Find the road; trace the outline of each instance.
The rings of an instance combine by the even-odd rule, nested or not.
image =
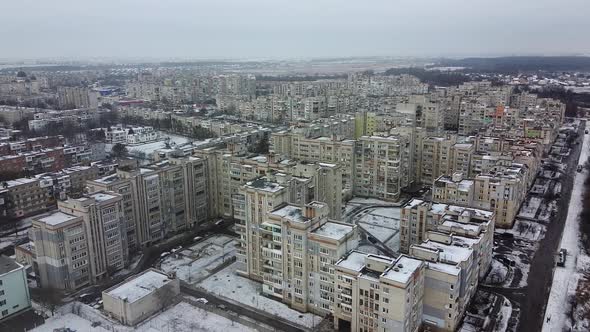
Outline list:
[[[581,149],[581,144],[572,146],[572,150],[568,159],[568,167],[563,177],[562,183],[561,198],[558,205],[557,214],[552,221],[547,226],[545,237],[540,241],[539,246],[531,262],[528,280],[527,281],[527,287],[523,289],[523,301],[520,301],[521,311],[519,331],[529,332],[536,332],[540,331],[542,326],[545,306],[547,302],[553,275],[552,273],[555,265],[556,255],[559,246],[567,215],[568,207],[572,193],[573,184],[576,173],[576,169]],[[584,130],[585,126],[582,124],[579,129],[580,138],[584,136]]]
[[[579,235],[579,217],[582,210],[582,199],[584,191],[584,182],[588,175],[588,170],[584,170],[576,174],[564,230],[560,243],[559,248],[565,248],[568,252],[565,267],[556,267],[553,274],[553,280],[543,323],[543,331],[552,331],[563,330],[567,318],[567,313],[565,309],[567,306],[568,288],[576,286],[578,276],[576,273],[577,258],[580,251]],[[588,158],[590,146],[590,134],[585,134],[579,163],[583,164]]]

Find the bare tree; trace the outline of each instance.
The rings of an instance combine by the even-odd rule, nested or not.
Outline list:
[[[31,290],[31,294],[34,300],[38,302],[42,307],[50,311],[52,316],[54,315],[57,308],[63,304],[62,300],[64,295],[62,290],[57,289],[53,288],[36,288]]]

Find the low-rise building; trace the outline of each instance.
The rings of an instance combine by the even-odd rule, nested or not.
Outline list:
[[[180,286],[179,279],[173,278],[162,272],[153,268],[145,271],[140,274],[131,277],[121,283],[102,292],[103,307],[107,314],[126,325],[134,326],[158,311],[169,306],[174,303],[176,297],[180,292]]]

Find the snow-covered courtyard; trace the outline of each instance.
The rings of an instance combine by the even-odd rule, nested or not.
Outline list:
[[[261,310],[306,327],[311,328],[319,324],[323,318],[319,316],[309,313],[301,313],[276,300],[261,295],[262,287],[260,283],[241,276],[237,275],[236,270],[238,264],[234,263],[222,270],[202,281],[198,286],[209,292],[232,300],[253,308]]]
[[[237,241],[229,236],[223,235],[216,235],[203,240],[190,247],[174,253],[166,257],[161,261],[160,266],[161,270],[168,273],[175,272],[177,277],[182,280],[191,283],[195,283],[210,275],[210,273],[232,259],[235,255]]]

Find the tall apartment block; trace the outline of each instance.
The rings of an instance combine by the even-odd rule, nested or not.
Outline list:
[[[410,184],[407,175],[410,171],[409,166],[409,150],[407,147],[409,144],[406,138],[402,136],[379,137],[375,136],[370,137],[366,136],[356,141],[355,152],[354,192],[356,196],[373,197],[385,200],[394,201],[399,199],[402,188]]]
[[[127,262],[127,248],[125,236],[125,225],[123,216],[121,195],[111,192],[98,192],[78,198],[59,202],[58,210],[34,217],[32,231],[36,254],[36,271],[42,287],[70,290],[74,290],[103,279],[126,266]]]
[[[344,329],[348,328],[352,331],[406,331],[411,332],[418,331],[422,325],[422,316],[424,296],[425,274],[425,265],[423,261],[402,255],[396,259],[385,256],[364,253],[359,251],[352,251],[335,264],[335,293],[334,322],[336,329]]]
[[[128,261],[128,250],[126,226],[122,204],[123,199],[121,195],[111,192],[98,192],[75,199],[70,199],[58,202],[58,209],[63,212],[76,216],[82,217],[84,222],[87,233],[87,240],[91,255],[90,263],[91,275],[93,280],[100,280],[110,275],[115,271],[119,270],[126,266]]]
[[[112,190],[123,195],[123,207],[125,219],[127,223],[127,232],[130,246],[139,248],[159,241],[169,234],[179,232],[197,227],[200,223],[206,221],[208,217],[207,193],[208,189],[206,180],[207,168],[203,160],[195,157],[172,158],[145,167],[118,169],[116,174],[88,182],[89,191],[102,190]]]
[[[411,245],[417,245],[435,236],[440,240],[446,243],[458,243],[473,250],[478,263],[479,276],[484,277],[490,267],[492,259],[493,237],[495,222],[494,212],[473,208],[437,203],[428,202],[417,199],[411,199],[402,209],[400,215],[400,252],[409,253]]]

